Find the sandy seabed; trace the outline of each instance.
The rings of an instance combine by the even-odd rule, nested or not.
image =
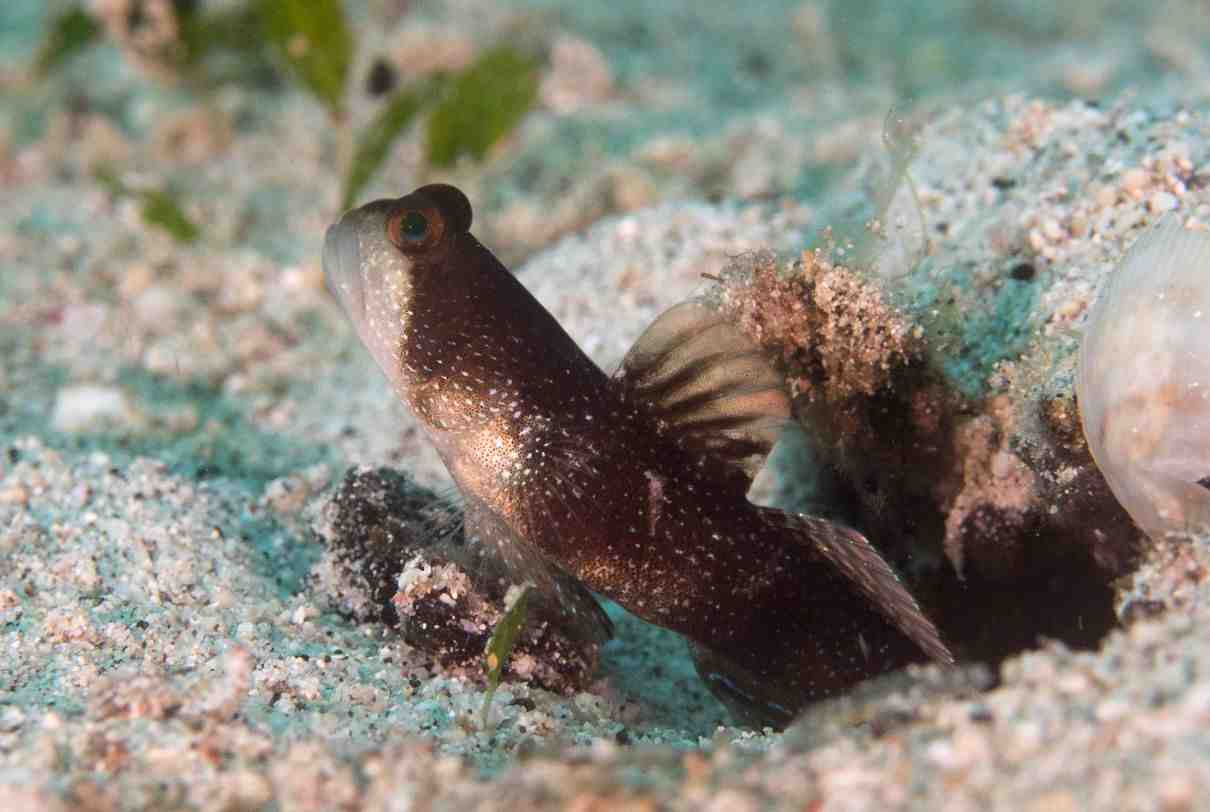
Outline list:
[[[23,136],[32,101],[13,101],[0,138],[0,676],[0,809],[446,809],[551,808],[1176,810],[1210,807],[1210,647],[1203,539],[1146,544],[1138,569],[1113,585],[1122,626],[1086,652],[1046,639],[998,667],[914,668],[817,707],[783,734],[738,728],[696,678],[679,639],[620,614],[597,680],[566,697],[506,681],[482,727],[483,684],[472,674],[447,672],[384,626],[352,621],[311,576],[323,553],[314,526],[325,499],[351,465],[393,465],[438,488],[447,476],[324,290],[318,251],[340,191],[328,118],[302,94],[226,88],[206,100],[157,84],[115,49],[88,56],[46,87],[38,136]],[[424,9],[365,40],[390,55],[414,41],[441,42],[450,61],[524,17],[553,44],[539,107],[487,163],[437,175],[423,166],[418,136],[404,137],[371,191],[395,194],[436,178],[462,184],[477,205],[477,230],[601,365],[611,368],[648,321],[750,252],[768,248],[790,263],[823,226],[850,224],[888,160],[878,134],[896,90],[872,55],[838,40],[846,21],[824,2],[789,6],[781,29],[800,46],[745,110],[712,84],[611,43],[609,22],[477,2]],[[955,388],[978,392],[979,403],[1051,403],[1069,384],[1084,315],[1104,276],[1141,229],[1167,212],[1210,225],[1210,88],[1195,15],[1183,31],[1157,18],[1114,18],[1093,2],[1079,20],[1028,18],[1035,27],[996,39],[996,20],[952,19],[1001,44],[962,62],[975,75],[969,84],[921,87],[909,167],[929,234],[922,245],[901,185],[867,278],[900,294],[909,317],[928,323],[908,294],[954,284],[970,330],[939,350]],[[1037,468],[1006,440],[972,453],[947,502],[956,529],[984,504],[1009,512],[1039,503],[1064,511],[1063,468]],[[90,176],[97,163],[117,163],[133,178],[173,178],[204,235],[188,246],[143,223],[135,200],[116,198]],[[793,493],[801,470],[781,459],[763,482],[771,494]],[[943,33],[919,59],[966,54]],[[648,19],[657,51],[678,29]],[[1046,59],[1011,43],[1051,37]],[[607,154],[583,134],[597,131],[619,140]],[[692,99],[689,129],[666,124]],[[65,103],[82,86],[93,93],[87,106]],[[870,70],[854,79],[841,68],[855,60]],[[964,537],[955,529],[943,548],[951,557]],[[884,20],[879,37],[907,36]]]

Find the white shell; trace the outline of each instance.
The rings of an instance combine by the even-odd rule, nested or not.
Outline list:
[[[1210,529],[1210,376],[1210,233],[1186,229],[1175,216],[1169,216],[1140,237],[1123,257],[1091,311],[1082,345],[1077,390],[1085,435],[1093,455],[1116,497],[1145,532],[1156,538],[1175,532],[1204,532]]]

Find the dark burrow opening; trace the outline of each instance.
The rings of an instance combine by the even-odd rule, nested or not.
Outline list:
[[[960,572],[942,549],[945,517],[922,492],[935,478],[917,480],[914,488],[893,477],[873,486],[869,477],[858,486],[831,483],[832,515],[859,528],[890,560],[939,629],[960,663],[984,663],[996,671],[1004,660],[1053,640],[1075,650],[1094,650],[1106,636],[1121,625],[1115,610],[1117,580],[1131,573],[1138,564],[1141,534],[1109,493],[1095,468],[1077,480],[1097,479],[1099,487],[1074,489],[1061,520],[1045,509],[1021,515],[986,507],[976,508],[965,518],[960,533],[964,555]],[[1095,511],[1099,514],[1093,522],[1087,514]]]
[[[998,669],[1003,660],[1052,640],[1075,650],[1094,650],[1105,636],[1120,625],[1114,609],[1115,595],[1111,580],[1087,557],[1071,551],[1055,551],[1031,545],[1022,573],[1007,579],[973,569],[959,577],[951,566],[944,567],[917,590],[960,662],[981,662]]]
[[[839,438],[830,444],[817,443],[812,456],[828,472],[825,488],[835,516],[861,530],[898,570],[939,628],[960,662],[984,663],[996,670],[1005,659],[1055,640],[1074,650],[1093,650],[1121,623],[1115,610],[1118,586],[1141,562],[1144,537],[1113,495],[1087,449],[1073,408],[1074,424],[1058,426],[1030,413],[1031,406],[1014,406],[1009,436],[994,406],[962,399],[922,365],[902,368],[892,384],[873,396],[855,398],[847,403],[799,408],[804,423],[814,427],[813,436]],[[996,481],[974,487],[975,497],[960,492],[980,476],[969,470],[1006,464],[1019,464],[1029,484],[1018,503],[996,491]]]

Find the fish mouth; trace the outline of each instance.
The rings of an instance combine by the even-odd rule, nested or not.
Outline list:
[[[325,235],[322,264],[326,287],[352,320],[357,321],[365,316],[365,293],[361,270],[361,256],[358,230],[347,214],[342,219],[329,227]]]

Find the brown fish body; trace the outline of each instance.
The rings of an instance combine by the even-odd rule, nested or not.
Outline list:
[[[433,185],[397,201],[381,201],[350,213],[329,232],[324,255],[328,281],[396,390],[422,422],[477,518],[504,526],[519,544],[650,622],[672,629],[694,641],[700,671],[718,694],[753,719],[783,723],[808,700],[832,694],[869,676],[923,657],[950,657],[935,630],[872,547],[857,533],[830,523],[753,506],[744,494],[789,407],[779,381],[744,338],[701,305],[685,304],[656,320],[613,378],[606,376],[516,278],[469,233],[470,205],[453,187]]]
[[[429,426],[443,458],[460,487],[503,517],[516,533],[537,546],[560,567],[638,615],[702,642],[729,637],[786,578],[787,549],[743,494],[725,492],[711,472],[662,433],[584,353],[547,310],[470,233],[414,273],[413,312],[399,356],[408,406]]]

